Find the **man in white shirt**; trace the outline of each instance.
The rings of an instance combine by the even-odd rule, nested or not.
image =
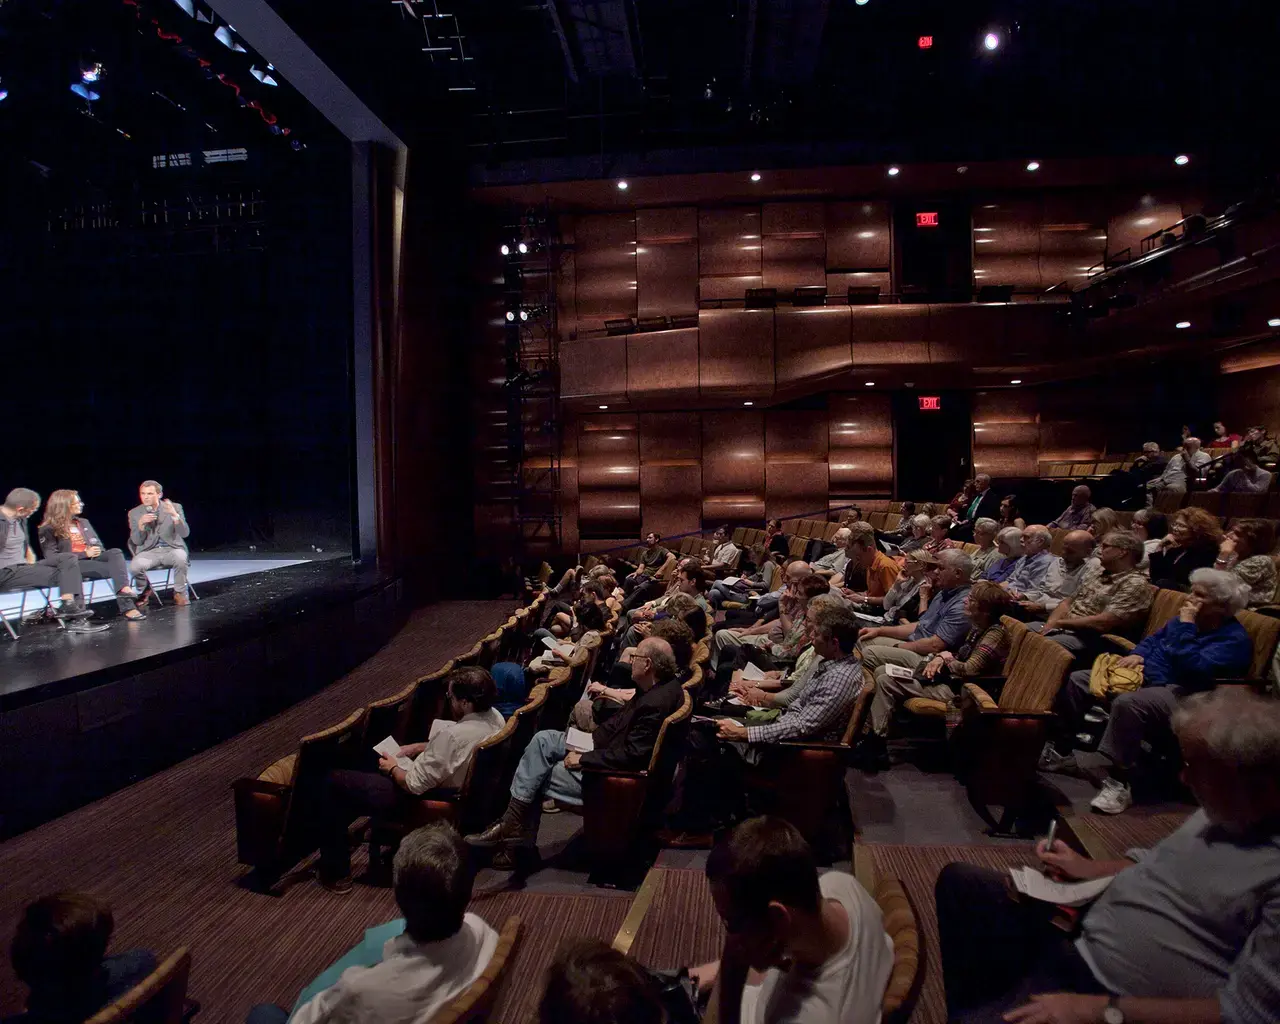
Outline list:
[[[395,757],[379,756],[379,774],[355,770],[336,770],[329,774],[319,873],[320,884],[332,892],[345,893],[351,891],[350,852],[347,831],[353,819],[366,815],[393,814],[411,797],[420,797],[435,789],[461,787],[474,749],[504,726],[504,717],[493,706],[498,694],[490,672],[473,666],[452,672],[446,680],[451,721],[434,726],[430,741],[402,746]],[[414,759],[408,770],[397,765],[400,756]]]
[[[1036,617],[1043,617],[1064,600],[1074,596],[1094,553],[1094,536],[1085,530],[1074,530],[1067,533],[1063,539],[1063,555],[1053,559],[1039,588],[1021,594],[1019,602],[1023,609]]]
[[[893,950],[879,908],[853,876],[832,871],[819,878],[812,851],[795,827],[780,818],[760,817],[741,823],[710,853],[706,870],[716,908],[725,922],[727,934],[722,960],[690,970],[702,989],[718,984],[718,1020],[748,1024],[873,1024],[880,1020],[880,1006],[893,964]]]
[[[1211,459],[1207,452],[1202,451],[1200,439],[1193,437],[1186,437],[1182,446],[1169,460],[1160,476],[1146,482],[1147,504],[1151,505],[1154,498],[1163,493],[1184,493],[1189,490],[1190,482]]]
[[[368,966],[353,966],[344,971],[336,982],[303,1004],[292,1016],[292,1024],[353,1024],[376,1021],[380,1024],[422,1024],[468,988],[491,962],[499,938],[495,930],[476,914],[465,912],[472,894],[473,877],[469,865],[469,851],[451,824],[438,823],[413,831],[401,843],[393,864],[395,899],[405,918],[403,933],[385,942],[381,962]],[[290,1015],[278,1006],[258,1006],[250,1013],[249,1024],[284,1024]]]
[[[729,527],[725,525],[716,529],[712,539],[713,545],[710,553],[703,555],[704,568],[719,574],[737,566],[741,553],[739,548],[733,544],[730,538],[731,534]]]

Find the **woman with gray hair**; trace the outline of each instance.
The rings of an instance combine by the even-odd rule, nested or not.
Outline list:
[[[901,546],[900,550],[905,553],[924,548],[929,539],[929,531],[931,524],[931,517],[924,514],[919,514],[910,519],[911,535]]]
[[[978,578],[1000,583],[1008,579],[1024,552],[1023,548],[1022,529],[1010,526],[1000,530],[996,537],[995,543],[1000,557],[991,563]]]
[[[1133,804],[1129,778],[1138,761],[1144,741],[1155,744],[1169,737],[1170,717],[1179,698],[1212,688],[1222,679],[1240,676],[1248,670],[1254,652],[1251,638],[1234,616],[1246,606],[1249,588],[1231,572],[1202,568],[1191,573],[1191,589],[1177,616],[1142,641],[1113,667],[1141,672],[1141,687],[1113,698],[1109,720],[1098,750],[1113,762],[1091,807],[1102,814],[1120,814]],[[1071,722],[1078,722],[1095,699],[1090,690],[1090,670],[1073,672],[1062,692],[1071,706]]]

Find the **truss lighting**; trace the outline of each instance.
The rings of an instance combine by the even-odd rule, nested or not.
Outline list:
[[[82,82],[89,84],[98,82],[104,72],[104,68],[102,64],[98,62],[94,62],[82,66],[81,75]]]
[[[502,244],[500,247],[500,251],[503,256],[509,256],[511,252],[511,247],[507,244]]]
[[[516,316],[515,312],[511,310],[508,310],[505,315],[508,322],[512,322],[515,320]]]
[[[1001,46],[1001,39],[998,33],[994,32],[989,32],[984,36],[983,43],[984,48],[988,51],[995,51]]]
[[[240,43],[236,41],[232,34],[234,30],[230,25],[222,25],[217,28],[214,34],[216,39],[226,47],[237,52],[247,52]]]
[[[181,8],[189,17],[196,17],[193,0],[174,0],[175,4]]]
[[[99,93],[90,89],[84,84],[80,82],[76,82],[70,86],[70,90],[90,103],[95,102],[101,98]]]
[[[525,309],[521,309],[519,312],[519,319],[523,322],[527,322],[530,317],[529,311]]]
[[[269,73],[275,70],[273,65],[268,63],[265,69],[261,69],[255,66],[250,68],[252,76],[266,86],[273,87],[278,86],[278,81]]]
[[[529,247],[527,243],[520,241],[517,246],[517,251],[521,254],[527,254],[529,251]]]

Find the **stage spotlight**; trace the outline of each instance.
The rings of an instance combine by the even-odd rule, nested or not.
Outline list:
[[[1190,161],[1190,157],[1185,154],[1179,154],[1173,159],[1176,166],[1186,166]]]
[[[1273,328],[1280,327],[1280,318],[1272,318],[1267,321],[1267,325]],[[4,98],[0,95],[0,99]]]
[[[887,174],[890,176],[897,176],[900,172],[900,168],[896,166],[892,166],[887,169]]]
[[[993,31],[985,34],[983,41],[984,48],[988,51],[994,51],[998,49],[1001,44],[1001,39],[998,33]]]
[[[90,89],[82,83],[78,82],[70,86],[71,91],[91,103],[96,101],[101,98],[99,93]]]
[[[527,322],[530,316],[528,310],[522,308],[519,312],[519,317],[522,322]]]
[[[235,40],[232,34],[234,30],[230,25],[222,25],[217,28],[214,34],[215,38],[226,47],[237,52],[247,52],[243,46]]]
[[[269,73],[275,70],[273,65],[268,64],[265,70],[255,66],[250,68],[252,76],[265,85],[271,87],[278,86],[278,81]]]
[[[1029,172],[1034,172],[1038,170],[1041,166],[1039,161],[1033,160],[1028,162],[1025,169]]]
[[[8,94],[8,90],[3,86],[2,79],[0,79],[0,102],[3,102],[7,98]]]
[[[529,247],[527,243],[520,241],[517,246],[517,251],[521,254],[527,254],[529,251]]]
[[[1191,327],[1192,325],[1190,321],[1180,321],[1175,324],[1176,329],[1186,329]]]
[[[104,71],[103,65],[98,62],[93,62],[82,66],[81,75],[81,81],[87,84],[94,83],[99,81]]]
[[[514,322],[516,315],[514,311],[508,310],[505,315],[508,322]]]
[[[870,0],[855,0],[855,4],[858,6],[865,6]]]
[[[617,183],[617,189],[624,191],[629,188],[629,183],[625,180],[619,180]]]
[[[181,8],[188,16],[195,17],[195,12],[193,0],[174,0],[175,4]]]
[[[500,251],[503,256],[509,256],[511,251],[509,244],[502,244],[500,247]]]
[[[753,172],[750,177],[751,182],[759,182],[763,176],[758,172]]]

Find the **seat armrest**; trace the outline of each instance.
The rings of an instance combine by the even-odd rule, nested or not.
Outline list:
[[[648,770],[629,771],[617,769],[611,769],[581,765],[580,770],[583,775],[590,775],[598,777],[610,777],[643,779],[648,778]]]
[[[237,796],[244,795],[252,795],[273,796],[282,798],[288,795],[293,787],[289,785],[265,781],[255,778],[239,778],[232,783],[233,790]]]
[[[1123,637],[1113,634],[1104,634],[1102,638],[1105,641],[1125,651],[1132,651],[1136,646],[1135,642]]]
[[[977,707],[977,713],[986,719],[1006,719],[1010,720],[1023,719],[1050,719],[1055,717],[1056,713],[1051,710],[1013,710],[998,708]]]
[[[962,701],[966,696],[971,704],[980,710],[994,709],[998,706],[995,701],[983,687],[971,682],[967,682],[962,686],[961,697]]]
[[[781,749],[793,749],[837,752],[835,753],[849,752],[850,746],[836,741],[820,741],[794,740],[792,741],[783,741],[769,745]]]

